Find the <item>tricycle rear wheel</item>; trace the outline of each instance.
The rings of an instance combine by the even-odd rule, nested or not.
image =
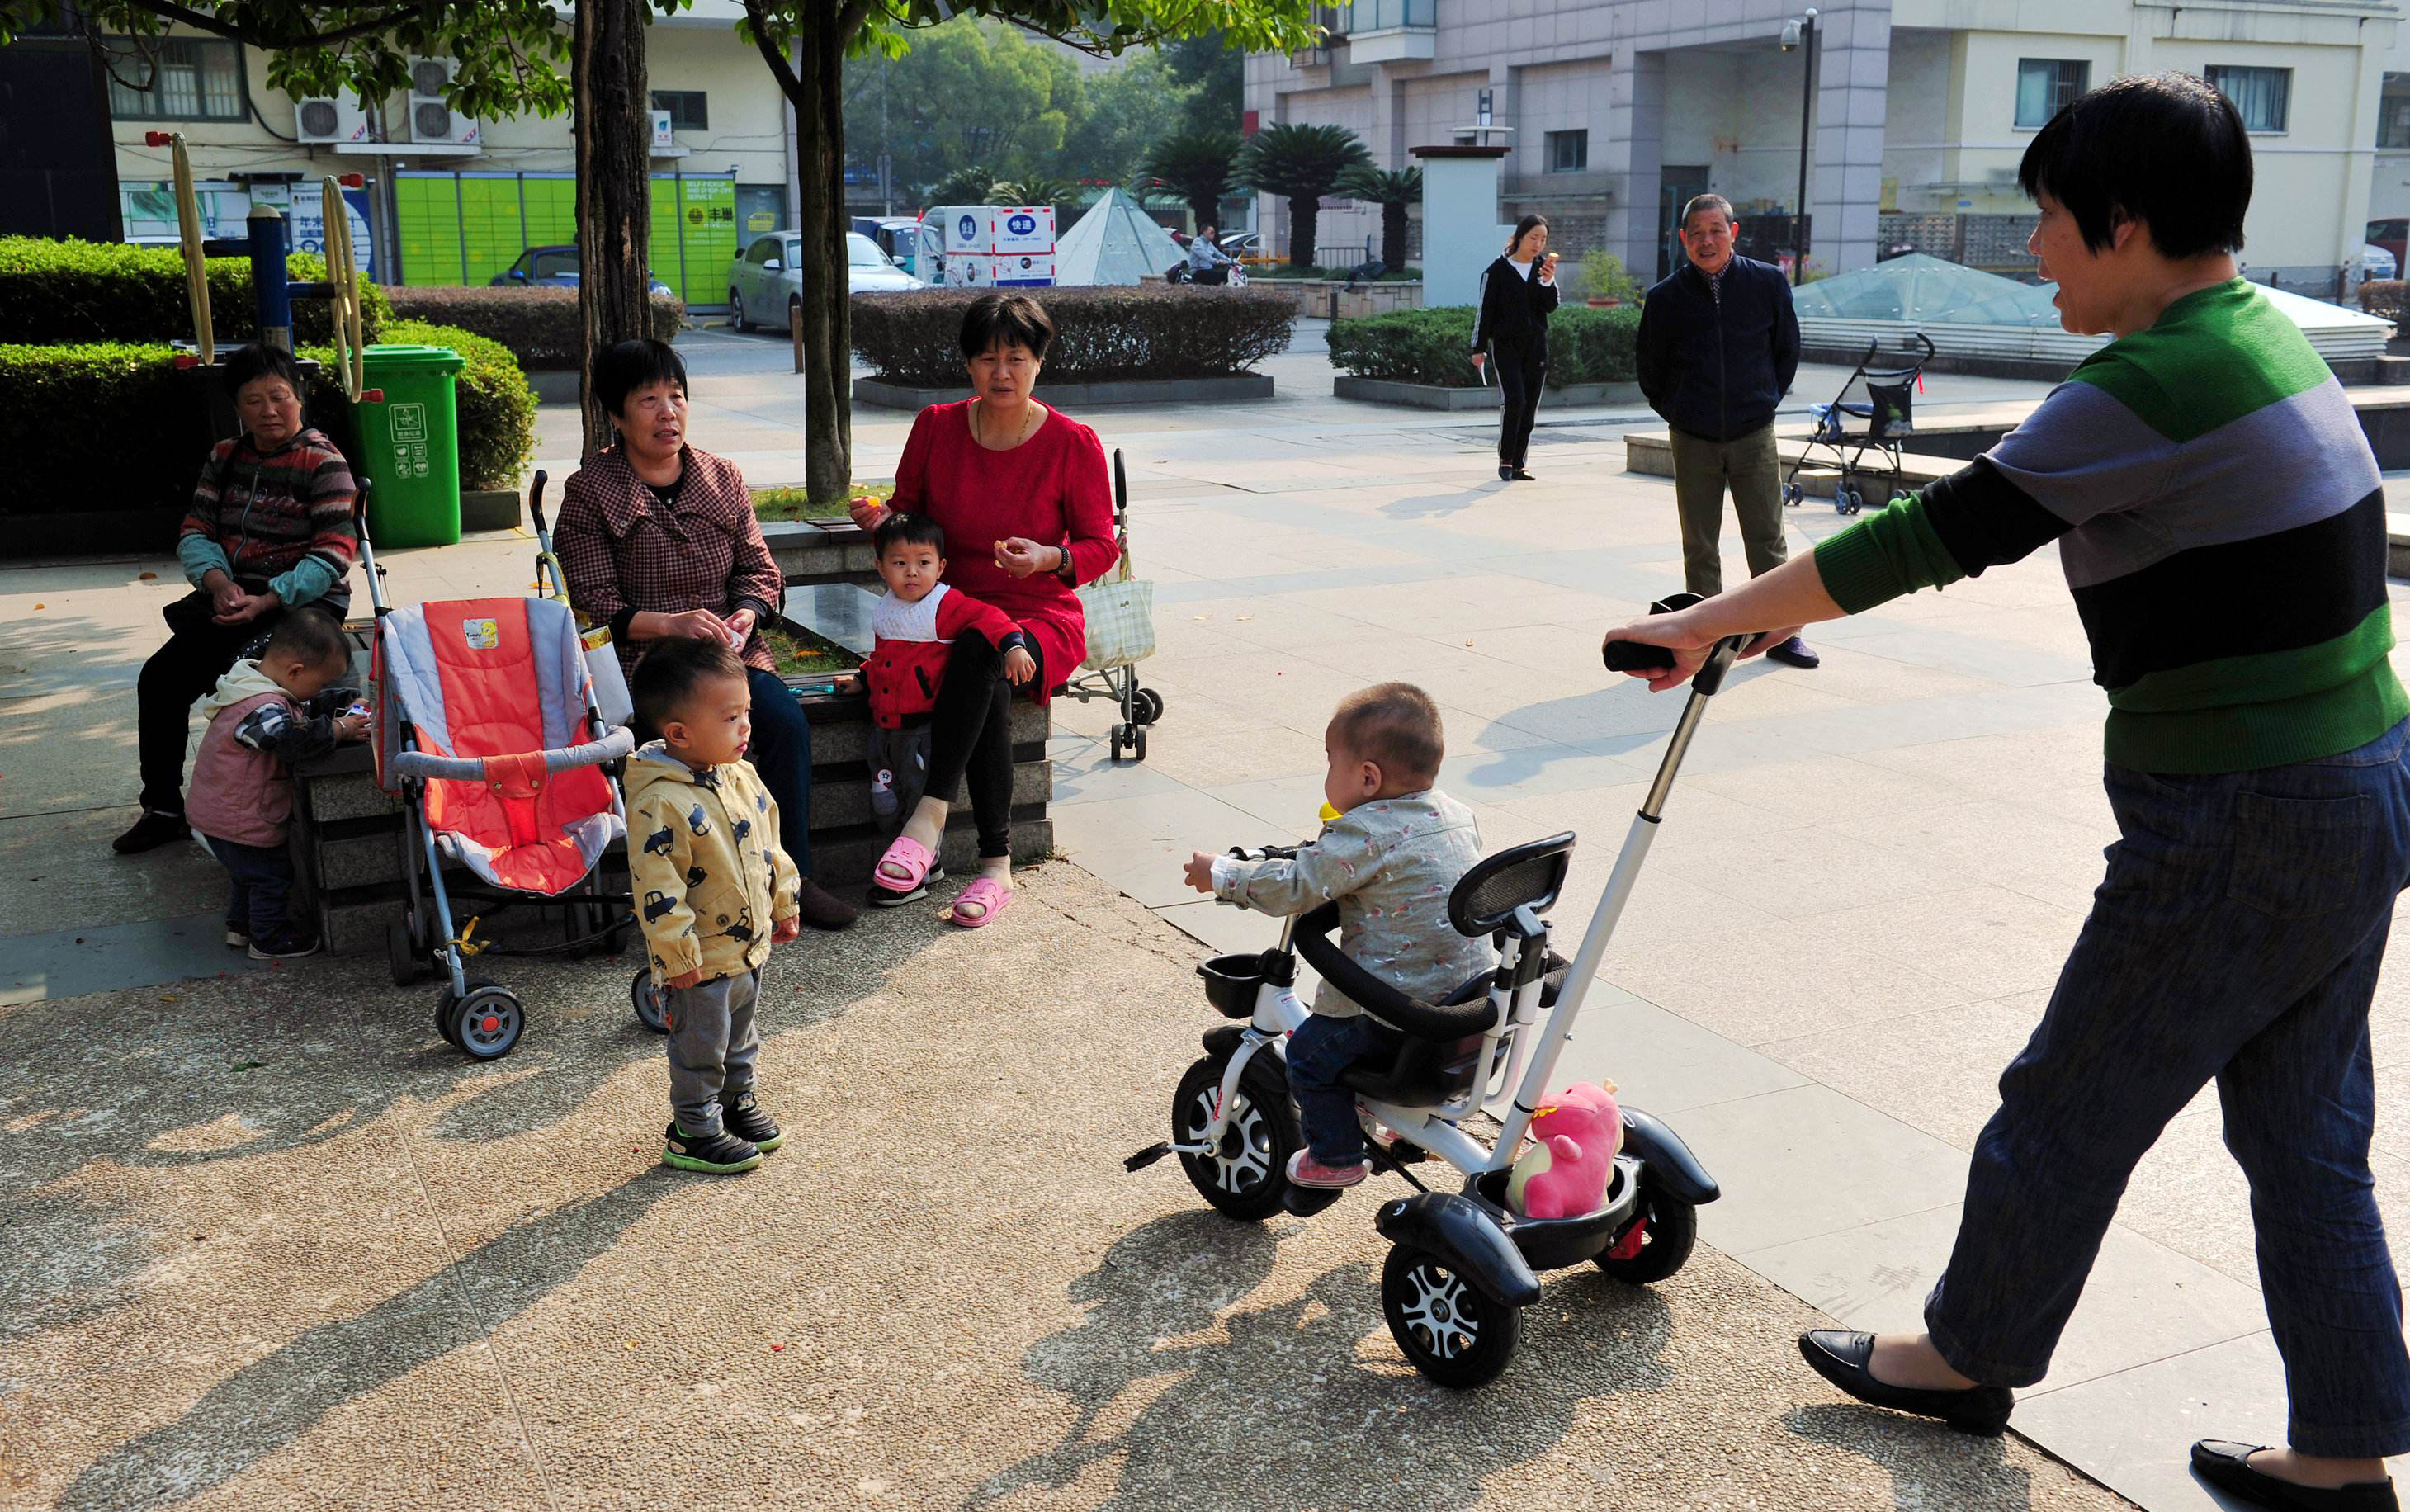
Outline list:
[[[1596,1265],[1612,1278],[1634,1286],[1648,1285],[1670,1278],[1686,1263],[1695,1245],[1697,1231],[1697,1208],[1645,1182],[1638,1217],[1634,1225],[1619,1235],[1610,1248],[1597,1257]]]
[[[1461,1272],[1432,1253],[1402,1244],[1393,1247],[1385,1263],[1380,1286],[1384,1315],[1401,1351],[1417,1371],[1440,1385],[1461,1388],[1484,1386],[1504,1372],[1519,1340],[1520,1309],[1485,1298]]]

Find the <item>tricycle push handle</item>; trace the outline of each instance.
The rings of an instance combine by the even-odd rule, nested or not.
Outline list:
[[[1664,647],[1635,641],[1606,642],[1604,650],[1604,664],[1610,671],[1651,674],[1669,669],[1673,663]],[[1724,676],[1749,637],[1731,636],[1719,643],[1691,684],[1696,696],[1711,696],[1719,691]],[[1704,601],[1702,596],[1686,592],[1670,595],[1650,604],[1650,613],[1660,615],[1678,612]]]

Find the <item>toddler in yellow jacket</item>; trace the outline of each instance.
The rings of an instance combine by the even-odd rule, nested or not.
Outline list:
[[[778,811],[751,767],[742,759],[750,733],[750,698],[744,664],[718,641],[677,638],[659,641],[637,665],[631,693],[640,720],[661,734],[631,757],[626,775],[631,885],[667,1023],[673,1121],[666,1131],[662,1163],[687,1170],[725,1174],[751,1170],[784,1139],[778,1125],[759,1104],[754,1086],[760,973],[773,945],[799,935],[799,869],[778,845]]]

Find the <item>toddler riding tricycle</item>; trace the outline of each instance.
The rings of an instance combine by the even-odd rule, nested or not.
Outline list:
[[[1328,937],[1339,918],[1335,903],[1285,923],[1279,943],[1259,954],[1219,955],[1198,967],[1210,1003],[1235,1023],[1204,1035],[1205,1054],[1183,1077],[1173,1098],[1172,1138],[1128,1157],[1131,1171],[1175,1153],[1198,1192],[1225,1215],[1252,1222],[1284,1210],[1304,1217],[1329,1206],[1341,1193],[1290,1184],[1285,1173],[1301,1141],[1285,1064],[1285,1039],[1310,1016],[1295,987],[1299,957],[1352,999],[1407,1036],[1391,1064],[1354,1066],[1342,1080],[1357,1094],[1375,1169],[1394,1171],[1416,1190],[1378,1208],[1374,1226],[1392,1244],[1380,1283],[1384,1316],[1401,1351],[1419,1372],[1444,1385],[1473,1388],[1496,1378],[1518,1343],[1521,1309],[1539,1300],[1537,1272],[1593,1262],[1614,1278],[1639,1285],[1670,1278],[1689,1258],[1696,1236],[1696,1207],[1718,1198],[1717,1185],[1671,1128],[1640,1110],[1622,1108],[1623,1143],[1597,1210],[1546,1220],[1520,1214],[1508,1200],[1508,1179],[1658,826],[1667,792],[1703,714],[1743,644],[1737,637],[1719,646],[1701,671],[1574,961],[1552,954],[1545,911],[1560,897],[1576,839],[1568,833],[1514,847],[1485,859],[1465,874],[1448,898],[1448,920],[1464,936],[1493,936],[1501,959],[1438,1004],[1412,1000],[1349,959]],[[1607,663],[1618,670],[1662,660],[1656,647],[1616,642]],[[1414,1171],[1435,1156],[1463,1177],[1459,1190],[1433,1189]],[[1460,1126],[1479,1113],[1498,1119],[1498,1134],[1487,1147]],[[1250,859],[1294,854],[1295,847],[1235,851]]]

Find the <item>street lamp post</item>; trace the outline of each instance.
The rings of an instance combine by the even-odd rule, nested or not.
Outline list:
[[[1794,208],[1793,284],[1796,286],[1804,271],[1807,240],[1807,197],[1811,142],[1810,123],[1815,85],[1815,32],[1818,11],[1812,7],[1806,9],[1803,19],[1784,22],[1781,36],[1781,50],[1787,51],[1797,46],[1804,54],[1802,124],[1797,199]]]

